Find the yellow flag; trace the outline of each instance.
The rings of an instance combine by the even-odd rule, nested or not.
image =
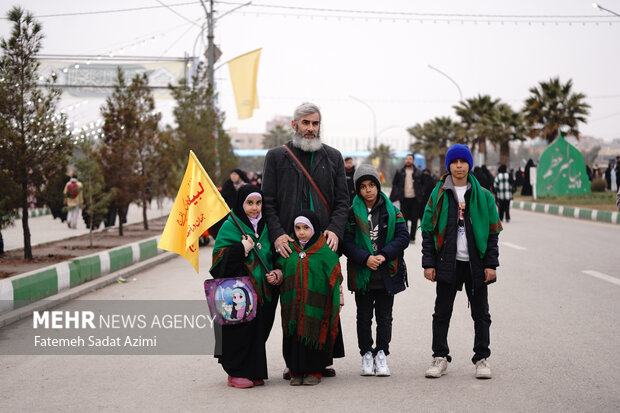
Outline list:
[[[182,256],[190,262],[198,273],[199,269],[198,240],[204,231],[223,218],[230,210],[221,195],[193,152],[190,151],[188,165],[182,182],[157,248],[173,252]]]
[[[252,117],[254,109],[259,107],[258,102],[258,96],[256,87],[259,58],[262,49],[258,49],[237,57],[229,61],[228,65],[238,113],[238,119],[244,119]]]

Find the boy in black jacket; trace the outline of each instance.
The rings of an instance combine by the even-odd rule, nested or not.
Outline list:
[[[404,249],[409,245],[409,234],[402,214],[380,190],[381,186],[378,173],[372,165],[360,165],[353,176],[357,195],[353,200],[342,246],[342,252],[347,256],[348,284],[350,290],[355,292],[357,311],[357,327],[358,343],[362,357],[361,376],[389,376],[390,372],[386,357],[389,353],[392,327],[392,310],[395,294],[405,289],[402,257]],[[371,328],[374,309],[376,316],[376,345],[374,349]]]
[[[489,342],[489,332],[491,321],[488,304],[487,285],[495,281],[498,263],[498,235],[502,228],[492,194],[481,186],[471,172],[473,157],[467,145],[454,144],[446,153],[446,166],[449,171],[440,181],[433,191],[426,206],[422,226],[423,243],[422,250],[422,263],[425,278],[432,282],[437,281],[435,307],[433,317],[433,361],[425,376],[431,378],[438,378],[444,374],[451,359],[447,339],[449,325],[456,293],[465,285],[475,329],[474,354],[472,362],[476,365],[476,378],[491,378],[491,371],[487,360],[490,355]]]

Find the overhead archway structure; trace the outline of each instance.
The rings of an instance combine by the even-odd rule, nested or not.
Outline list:
[[[56,77],[55,87],[61,89],[62,93],[59,110],[66,114],[72,130],[96,135],[100,129],[101,123],[100,109],[106,99],[113,92],[117,77],[117,67],[121,68],[125,75],[126,83],[129,84],[134,76],[146,73],[149,85],[155,98],[157,110],[162,112],[163,123],[172,123],[171,115],[174,102],[167,85],[178,85],[182,78],[191,78],[198,62],[198,57],[161,58],[155,57],[71,55],[39,55],[40,66],[39,71],[39,83],[42,87],[54,73]]]

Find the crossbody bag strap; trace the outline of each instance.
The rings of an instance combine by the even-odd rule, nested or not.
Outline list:
[[[311,176],[303,165],[291,149],[286,145],[281,145],[290,155],[293,158],[307,178],[312,186],[319,196],[325,205],[327,209],[331,217],[332,211],[326,200],[324,196]]]

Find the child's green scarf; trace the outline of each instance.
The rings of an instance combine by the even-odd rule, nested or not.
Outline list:
[[[355,237],[354,243],[362,248],[372,255],[374,254],[370,238],[367,207],[361,197],[358,194],[353,200],[352,209],[356,223]],[[355,263],[351,260],[347,260],[348,284],[348,288],[352,291],[365,293],[370,280],[371,270],[365,265]],[[402,213],[393,205],[389,199],[383,192],[379,191],[379,195],[384,199],[386,208],[388,213],[388,224],[386,240],[386,245],[393,241],[396,224],[405,222]],[[387,261],[388,273],[391,277],[395,275],[398,269],[398,260],[396,259],[388,262]],[[354,231],[348,221],[345,231],[349,232]]]
[[[480,254],[480,258],[484,257],[487,247],[488,235],[499,233],[503,228],[500,222],[493,195],[487,190],[482,187],[472,173],[468,173],[468,180],[471,185],[471,189],[468,208],[473,229],[475,244]],[[447,174],[442,177],[437,185],[432,192],[425,209],[423,219],[421,225],[422,230],[433,234],[436,251],[440,250],[444,243],[448,217],[448,204],[447,193],[444,189],[444,183],[449,174]]]
[[[232,217],[229,216],[218,232],[213,250],[212,261],[212,269],[221,263],[228,248],[232,245],[241,242],[242,234],[239,229],[235,224]],[[272,299],[272,288],[267,282],[266,277],[266,273],[255,254],[254,250],[251,250],[245,259],[244,264],[249,272],[253,277],[255,281],[255,286],[261,302],[265,299],[270,302]],[[270,266],[272,262],[272,257],[271,244],[269,240],[267,226],[265,225],[258,239],[253,230],[237,217],[237,219],[244,231],[243,235],[247,235],[253,240],[257,247],[258,252],[266,265]],[[232,210],[229,214],[235,214]],[[258,244],[261,244],[259,249]]]

